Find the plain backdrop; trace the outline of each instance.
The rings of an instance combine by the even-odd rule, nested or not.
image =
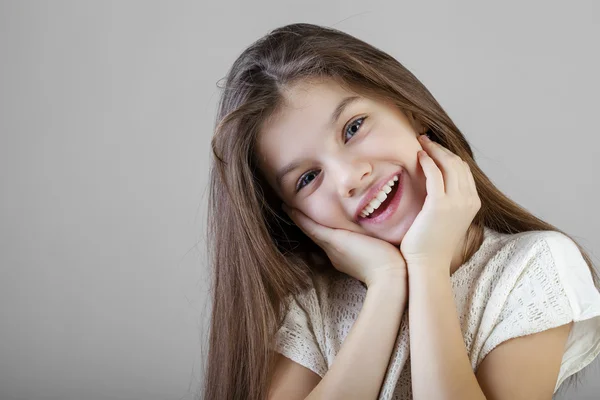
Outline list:
[[[472,144],[477,162],[499,188],[530,211],[572,235],[589,251],[598,267],[600,246],[599,190],[600,40],[600,3],[593,1],[507,1],[490,3],[478,1],[161,1],[0,1],[0,400],[94,400],[99,399],[192,400],[202,381],[200,343],[208,328],[209,313],[205,233],[210,142],[220,90],[217,85],[242,50],[270,30],[292,22],[307,22],[335,27],[365,40],[397,58],[427,86]],[[597,399],[600,388],[598,359],[587,369],[580,387],[562,394],[559,399]]]

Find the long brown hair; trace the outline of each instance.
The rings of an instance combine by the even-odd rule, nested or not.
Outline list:
[[[212,268],[212,308],[210,322],[209,351],[205,360],[203,400],[245,399],[260,400],[266,399],[274,353],[272,342],[286,312],[286,298],[307,288],[313,275],[333,272],[333,267],[324,262],[324,253],[294,225],[280,209],[280,202],[258,169],[255,157],[255,141],[263,123],[282,106],[282,91],[301,81],[323,78],[334,79],[345,88],[370,98],[390,101],[402,110],[409,111],[430,131],[433,139],[459,156],[470,165],[482,204],[467,233],[463,264],[473,255],[483,241],[483,226],[509,234],[535,230],[562,231],[538,218],[501,193],[476,164],[469,143],[424,85],[398,61],[381,50],[339,30],[305,23],[296,23],[275,29],[249,46],[235,61],[228,73],[219,104],[212,146],[213,157],[210,171],[208,223],[207,227],[208,255]],[[597,288],[599,280],[588,254],[577,244],[592,273]]]

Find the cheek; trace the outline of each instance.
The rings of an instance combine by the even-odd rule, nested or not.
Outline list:
[[[397,138],[390,140],[387,146],[381,146],[384,152],[383,156],[401,164],[403,168],[407,169],[409,172],[414,173],[418,170],[419,163],[417,154],[422,148],[416,139],[408,139],[401,140]]]
[[[377,127],[368,138],[368,147],[373,154],[377,156],[399,161],[409,164],[417,160],[417,152],[421,150],[421,146],[417,139],[412,137],[410,133],[398,130],[403,129],[393,126],[388,126],[384,127]]]
[[[322,196],[317,196],[313,194],[310,199],[301,210],[314,221],[322,225],[332,228],[342,228],[346,227],[347,219],[344,215],[340,207],[335,202],[325,198]]]

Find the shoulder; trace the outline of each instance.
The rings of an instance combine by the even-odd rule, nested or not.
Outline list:
[[[579,304],[591,300],[598,302],[600,294],[595,286],[591,271],[576,243],[569,236],[557,231],[531,231],[510,235],[505,235],[503,243],[491,264],[490,276],[493,274],[494,283],[490,287],[489,306],[494,306],[498,310],[502,309],[502,314],[498,317],[503,318],[515,310],[521,310],[523,306],[528,306],[529,310],[547,307],[545,313],[553,315],[554,319],[565,319],[572,311],[579,312]],[[542,322],[532,314],[528,316],[534,321]],[[521,311],[513,316],[523,317]]]
[[[600,293],[594,283],[591,271],[576,243],[569,236],[557,231],[532,231],[511,235],[505,235],[498,252],[496,284],[486,292],[490,294],[480,326],[481,348],[477,353],[477,365],[497,347],[505,350],[494,351],[496,355],[487,360],[495,359],[501,367],[499,354],[511,353],[510,362],[514,362],[518,354],[526,354],[522,349],[528,346],[539,350],[558,342],[561,356],[553,364],[558,376],[556,388],[568,377],[590,363],[600,350]],[[516,338],[523,338],[501,346],[500,344]],[[547,362],[538,358],[541,364]]]
[[[286,311],[288,315],[297,316],[301,314],[314,325],[324,323],[326,318],[327,309],[334,299],[340,296],[340,294],[352,284],[346,279],[344,274],[328,271],[327,273],[314,273],[308,283],[303,289],[288,295],[285,301]]]
[[[531,279],[542,280],[548,280],[545,284],[559,286],[564,289],[572,301],[575,296],[571,296],[571,291],[586,288],[591,289],[597,292],[593,280],[592,273],[576,242],[567,235],[557,231],[532,231],[516,235],[513,239],[514,247],[514,254],[518,255],[513,260],[517,265],[515,270],[523,280],[523,275],[529,275]]]
[[[568,236],[559,231],[545,230],[535,230],[509,235],[504,235],[503,251],[508,251],[512,250],[513,253],[526,254],[532,256],[549,252],[551,256],[559,261],[565,260],[578,259],[582,257],[579,249],[576,243]]]
[[[589,272],[589,268],[577,244],[568,236],[560,232],[554,231],[545,231],[540,234],[544,250],[548,251],[557,268],[562,272],[563,268],[568,267],[572,268],[585,267]]]
[[[340,275],[327,273],[325,274],[314,274],[308,284],[301,290],[287,296],[285,300],[283,319],[276,333],[274,344],[274,349],[279,353],[323,377],[327,370],[332,358],[332,345],[337,346],[336,342],[332,343],[329,337],[338,337],[330,334],[340,316],[335,300],[343,298],[342,291],[352,283]]]
[[[524,280],[524,274],[546,274],[555,271],[561,280],[566,277],[565,271],[574,269],[591,278],[591,273],[577,245],[569,236],[557,231],[546,231],[536,230],[511,234],[498,234],[495,249],[487,263],[486,268],[489,274],[494,276],[498,284],[512,287],[519,279]]]

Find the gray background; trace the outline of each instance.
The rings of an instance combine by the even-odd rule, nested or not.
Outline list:
[[[201,380],[200,334],[207,332],[207,293],[204,237],[209,146],[219,92],[216,85],[243,48],[271,29],[291,22],[308,22],[337,27],[383,49],[405,64],[432,92],[472,143],[479,164],[501,190],[537,215],[573,235],[590,251],[596,264],[600,250],[598,116],[600,112],[599,2],[502,1],[489,4],[478,1],[398,1],[292,2],[255,0],[251,2],[131,1],[1,1],[0,6],[0,271],[0,400],[69,399],[191,399]],[[600,388],[597,359],[585,374],[582,388],[566,392],[560,399],[591,399]]]

